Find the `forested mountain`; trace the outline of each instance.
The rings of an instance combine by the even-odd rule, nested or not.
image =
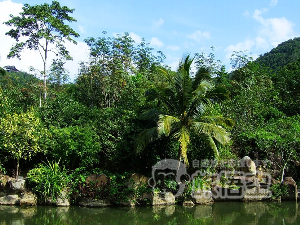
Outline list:
[[[256,60],[257,63],[271,69],[269,75],[271,78],[275,89],[278,93],[280,97],[281,101],[279,107],[281,111],[288,115],[295,115],[299,114],[300,106],[299,108],[300,98],[300,37],[283,42],[269,52],[263,55]]]
[[[269,52],[264,54],[261,56],[255,61],[259,63],[259,64],[264,65],[276,71],[280,69],[290,63],[297,61],[300,57],[300,37],[296,37],[298,38],[291,39],[280,44]]]

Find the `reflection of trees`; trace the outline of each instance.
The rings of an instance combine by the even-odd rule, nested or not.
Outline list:
[[[122,224],[171,224],[175,225],[188,224],[221,225],[248,224],[283,224],[300,224],[300,220],[298,217],[298,204],[295,202],[284,202],[280,203],[266,202],[245,203],[239,202],[216,202],[212,206],[204,205],[199,205],[192,207],[174,206],[136,207],[132,208],[128,207],[113,208],[115,207],[91,208],[71,207],[67,208],[61,207],[44,207],[46,206],[30,207],[0,206],[0,224],[70,224],[74,225],[81,224],[111,224],[115,225]]]

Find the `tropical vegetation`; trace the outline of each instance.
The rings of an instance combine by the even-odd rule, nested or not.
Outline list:
[[[300,96],[299,92],[300,82],[299,75],[300,61],[299,48],[300,38],[290,39],[254,61],[242,52],[234,53],[232,60],[233,70],[229,73],[220,62],[214,58],[213,51],[208,57],[203,53],[190,54],[182,59],[176,71],[164,64],[165,55],[160,51],[155,51],[145,40],[136,44],[127,32],[110,38],[104,31],[99,38],[92,37],[85,40],[90,49],[90,59],[80,64],[79,74],[74,81],[68,83],[68,74],[64,67],[64,58],[70,59],[69,53],[63,45],[63,38],[75,42],[71,37],[78,37],[77,33],[64,24],[64,20],[71,22],[76,20],[68,15],[74,11],[66,7],[62,7],[55,0],[51,5],[45,4],[38,6],[25,5],[19,17],[13,17],[5,24],[17,27],[7,33],[17,41],[8,57],[18,56],[23,48],[38,49],[43,53],[45,66],[47,55],[47,44],[54,44],[59,52],[58,57],[52,63],[50,71],[41,71],[46,81],[40,80],[40,74],[34,75],[23,72],[8,72],[0,67],[0,172],[15,176],[28,174],[32,182],[47,178],[45,174],[52,171],[54,179],[59,171],[68,176],[80,171],[85,175],[98,169],[112,174],[139,173],[150,176],[152,166],[159,160],[167,158],[179,159],[187,164],[193,160],[212,159],[222,160],[240,158],[248,154],[252,159],[269,160],[265,165],[268,169],[279,172],[275,177],[282,181],[284,176],[292,176],[299,182],[300,127],[299,106]],[[48,193],[55,197],[57,191],[38,186],[41,195]],[[18,43],[18,37],[29,34],[28,39],[25,43]],[[47,93],[47,97],[41,105],[41,95]],[[46,39],[46,46],[40,45],[40,41]],[[56,20],[56,15],[61,15],[61,20]],[[26,30],[29,26],[34,30]],[[189,169],[194,169],[190,163]]]

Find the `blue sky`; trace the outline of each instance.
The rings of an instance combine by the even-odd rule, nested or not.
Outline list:
[[[296,0],[191,0],[182,1],[174,0],[89,0],[82,1],[77,0],[59,0],[61,4],[75,9],[73,15],[78,21],[71,26],[80,34],[77,46],[68,45],[74,60],[66,65],[70,72],[71,78],[75,79],[78,69],[78,61],[87,60],[88,49],[82,40],[88,37],[102,37],[102,31],[107,31],[107,35],[111,36],[128,32],[137,43],[143,38],[156,50],[162,51],[166,56],[165,63],[175,69],[183,55],[204,52],[210,54],[210,47],[214,46],[216,57],[230,70],[230,57],[233,51],[247,51],[255,58],[259,55],[269,51],[280,43],[289,39],[300,36],[300,21],[299,17],[300,1]],[[32,5],[52,2],[47,0],[0,0],[0,41],[1,45],[0,58],[0,66],[13,65],[26,72],[31,65],[41,69],[42,65],[37,52],[25,51],[22,56],[22,60],[13,59],[7,60],[6,56],[13,42],[9,37],[4,35],[9,28],[1,23],[9,19],[8,14],[17,15],[24,3]]]

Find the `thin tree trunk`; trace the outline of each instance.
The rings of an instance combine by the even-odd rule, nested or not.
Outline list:
[[[16,179],[18,179],[19,173],[19,159],[17,159],[16,172]]]
[[[44,64],[44,101],[46,101],[47,95],[47,90],[46,75],[46,65],[47,59],[48,43],[46,39],[45,53]]]

